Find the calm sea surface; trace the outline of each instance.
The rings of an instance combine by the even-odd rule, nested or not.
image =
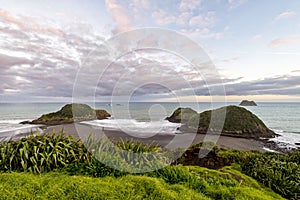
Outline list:
[[[133,130],[139,131],[152,129],[157,130],[157,127],[163,127],[163,131],[168,132],[174,132],[177,127],[165,121],[165,117],[169,116],[177,107],[190,107],[199,112],[210,109],[224,106],[224,104],[218,103],[211,104],[211,103],[158,103],[122,103],[116,104],[102,103],[90,104],[90,105],[98,109],[104,109],[112,114],[112,119],[106,120],[88,122],[93,125],[106,126],[112,128],[117,128],[118,124],[115,121],[121,122],[123,126],[127,126]],[[300,141],[300,103],[258,103],[258,107],[247,107],[247,109],[251,111],[261,118],[267,126],[282,136],[273,140],[287,144],[289,144],[293,146]],[[34,126],[18,124],[22,121],[35,119],[43,114],[59,110],[66,103],[0,103],[0,136],[6,132],[18,130],[25,130]],[[227,103],[227,105],[238,105],[238,103]]]

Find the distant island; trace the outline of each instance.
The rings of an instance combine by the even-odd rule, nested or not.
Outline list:
[[[257,105],[254,101],[244,100],[238,105],[243,106],[257,106]]]
[[[101,120],[102,119],[106,119],[111,116],[107,111],[103,110],[98,110],[92,109],[89,105],[83,104],[78,104],[72,103],[74,104],[68,104],[63,107],[59,111],[42,115],[41,117],[32,121],[25,121],[20,123],[23,124],[35,124],[54,125],[58,125],[72,123],[82,121],[93,120],[97,119]]]
[[[195,130],[200,134],[205,134],[209,131],[211,133],[216,133],[221,132],[221,135],[228,136],[240,137],[249,138],[258,138],[262,137],[271,138],[277,136],[274,132],[268,128],[266,126],[258,117],[246,109],[241,107],[235,106],[228,106],[213,110],[217,116],[220,115],[226,111],[226,116],[223,128],[222,130],[215,130],[209,127],[211,119],[212,110],[206,111],[199,114],[195,111],[190,108],[179,108],[170,116],[165,119],[169,121],[175,123],[182,123],[183,125],[180,129]]]

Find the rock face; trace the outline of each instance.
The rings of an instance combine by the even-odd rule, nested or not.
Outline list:
[[[255,138],[264,137],[268,138],[277,136],[276,134],[268,128],[266,126],[258,117],[246,109],[241,107],[235,106],[227,106],[215,110],[211,110],[203,112],[199,114],[191,109],[183,108],[178,108],[171,116],[165,119],[171,122],[177,123],[181,122],[184,130],[191,130],[196,131],[200,134],[205,134],[207,133],[216,134],[221,132],[221,135],[250,138]],[[226,113],[223,129],[222,130],[215,127],[221,127],[223,121],[221,116]],[[214,120],[211,124],[212,112],[213,112]]]
[[[30,122],[22,122],[23,124],[27,123],[32,124],[56,125],[70,123],[89,120],[100,119],[105,119],[111,116],[107,111],[103,110],[95,110],[93,109],[89,106],[85,104],[67,104],[60,110],[59,111],[43,115],[39,118]]]
[[[244,100],[238,105],[243,106],[257,106],[257,104],[253,101]]]

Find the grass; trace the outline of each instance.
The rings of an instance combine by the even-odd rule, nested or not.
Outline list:
[[[210,143],[193,145],[189,150],[197,149],[201,146],[212,150],[212,155],[217,158],[225,158],[235,163],[217,170],[208,169],[197,166],[182,166],[185,162],[185,156],[179,158],[175,165],[163,168],[153,161],[160,160],[163,155],[160,146],[146,145],[132,141],[118,141],[112,146],[105,141],[89,138],[87,142],[87,149],[80,141],[76,141],[65,135],[43,135],[32,136],[16,141],[5,142],[0,144],[0,199],[58,199],[183,199],[282,199],[280,195],[290,199],[296,199],[299,192],[300,173],[299,169],[300,151],[296,151],[286,155],[282,154],[253,152],[231,151],[219,148]],[[137,168],[141,167],[162,168],[158,170],[141,174],[131,174],[125,170],[133,166]],[[105,162],[116,162],[118,167],[126,172],[105,165]],[[194,153],[200,151],[191,151],[196,160],[200,158]],[[133,153],[141,153],[146,155],[136,157]],[[89,151],[98,152],[94,158]],[[101,162],[95,158],[101,158]],[[148,152],[152,153],[150,158]]]
[[[146,199],[208,199],[203,195],[180,185],[169,185],[159,179],[149,177],[128,175],[120,178],[109,177],[101,178],[94,178],[82,176],[72,176],[56,173],[51,173],[40,175],[36,175],[25,173],[12,173],[8,174],[0,174],[0,192],[1,194],[0,199]]]
[[[244,175],[241,175],[245,181],[241,183],[233,178],[230,174],[198,167],[173,166],[162,169],[162,172],[143,175],[125,175],[117,178],[109,176],[100,178],[96,178],[84,176],[71,176],[61,173],[47,173],[39,175],[35,175],[31,173],[4,173],[0,174],[0,199],[264,199],[269,200],[274,199],[282,199],[281,197],[270,190],[262,187],[254,180]],[[229,171],[233,173],[232,169],[225,169]]]

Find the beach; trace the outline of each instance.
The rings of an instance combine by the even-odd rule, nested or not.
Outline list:
[[[196,135],[193,133],[184,132],[184,134],[175,134],[180,124],[171,123],[164,119],[172,114],[179,106],[175,103],[160,103],[166,111],[165,115],[159,112],[149,115],[148,111],[154,103],[129,103],[130,110],[124,105],[118,106],[115,113],[107,103],[98,103],[94,106],[98,109],[106,110],[113,115],[109,119],[86,121],[77,124],[77,128],[81,126],[82,132],[81,137],[90,133],[97,135],[116,139],[120,138],[125,139],[132,139],[139,140],[145,143],[150,143],[155,142],[163,147],[172,148],[181,147],[200,142],[204,140],[205,135],[201,134]],[[295,103],[261,103],[256,107],[248,107],[246,108],[255,114],[273,131],[281,136],[269,139],[252,139],[222,136],[211,139],[216,142],[218,146],[231,149],[248,150],[258,150],[263,152],[273,150],[283,152],[291,148],[299,148],[300,135],[299,132],[300,128],[299,123],[299,113],[298,109],[299,104]],[[28,132],[37,130],[44,133],[52,133],[54,129],[58,132],[62,130],[78,138],[78,134],[74,124],[67,124],[56,126],[46,126],[38,124],[34,125],[28,124],[20,124],[20,122],[29,120],[30,121],[36,119],[44,114],[59,110],[65,104],[59,103],[42,103],[40,104],[0,104],[1,117],[0,122],[0,140],[8,140],[12,138],[15,140],[25,136]],[[210,103],[186,103],[182,106],[192,108],[200,112],[210,109]],[[120,126],[132,132],[128,134],[118,128]],[[104,133],[101,131],[104,126]],[[157,130],[161,133],[156,134]],[[230,103],[236,105],[239,103]],[[136,133],[137,137],[133,137]],[[127,116],[129,111],[130,116]],[[176,140],[173,139],[176,135]]]
[[[145,144],[158,144],[159,146],[166,147],[173,149],[180,148],[184,148],[192,139],[192,144],[196,144],[202,142],[206,136],[202,134],[189,133],[175,134],[158,134],[154,136],[147,138],[142,138],[134,137],[121,131],[108,130],[104,130],[100,127],[95,127],[88,125],[77,123],[72,124],[68,124],[52,126],[48,126],[44,131],[44,134],[53,134],[54,132],[59,133],[63,130],[67,134],[77,139],[85,139],[91,134],[101,137],[106,137],[113,140],[123,139],[124,140],[134,140],[139,141]],[[256,150],[261,152],[265,152],[267,151],[264,145],[265,143],[262,141],[253,139],[232,137],[226,136],[220,136],[218,137],[210,137],[211,141],[216,141],[216,144],[220,147],[230,149],[235,149],[245,151]],[[176,139],[173,138],[176,137]]]

